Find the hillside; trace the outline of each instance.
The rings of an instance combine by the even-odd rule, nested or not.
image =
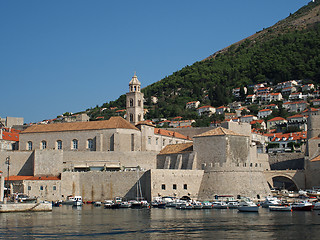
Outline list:
[[[273,26],[262,30],[249,37],[215,53],[203,60],[186,67],[143,89],[149,113],[146,118],[182,116],[184,118],[197,118],[195,111],[186,111],[185,102],[199,100],[203,105],[207,104],[217,107],[228,103],[234,100],[231,93],[232,89],[236,87],[242,87],[263,82],[273,84],[294,79],[302,79],[306,83],[320,83],[320,1],[310,3],[285,19],[280,21]],[[99,116],[107,118],[115,113],[111,111],[101,112],[100,106],[88,111],[92,120]],[[118,100],[103,104],[102,108],[118,107],[118,109],[125,108],[125,97],[123,94]],[[155,96],[159,99],[157,104],[151,104],[151,96]]]

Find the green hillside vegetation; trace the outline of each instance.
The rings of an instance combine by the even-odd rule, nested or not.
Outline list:
[[[145,105],[150,109],[146,118],[167,117],[181,116],[185,119],[198,119],[195,110],[185,110],[185,104],[190,101],[200,100],[201,105],[210,105],[216,107],[227,104],[234,100],[232,94],[232,88],[242,87],[265,82],[272,85],[285,81],[295,79],[303,79],[305,83],[320,83],[320,44],[319,1],[309,4],[275,25],[224,49],[204,60],[186,67],[143,89],[146,101]],[[118,109],[125,108],[125,94],[118,99],[102,105],[102,108],[118,107]],[[108,110],[101,112],[98,106],[88,112],[93,120],[98,116],[110,117],[115,111]],[[157,104],[151,104],[150,96],[155,96],[159,99]]]

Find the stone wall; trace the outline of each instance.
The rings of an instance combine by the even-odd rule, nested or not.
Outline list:
[[[150,173],[139,171],[117,172],[66,172],[62,173],[61,186],[61,196],[63,199],[70,195],[81,195],[84,201],[103,201],[109,199],[113,199],[116,197],[122,197],[128,199],[135,199],[139,196],[140,188],[139,184],[141,184],[141,189],[142,195],[145,199],[150,200]]]
[[[304,153],[277,153],[275,154],[268,154],[269,156],[269,161],[271,170],[284,170],[291,169],[295,170],[300,169],[304,169]]]
[[[195,169],[196,160],[195,159],[195,153],[193,152],[190,152],[186,153],[166,154],[157,155],[157,169],[186,169],[190,170]]]
[[[219,171],[215,171],[205,172],[203,178],[199,192],[199,199],[203,201],[206,200],[213,200],[215,195],[231,195],[235,197],[239,195],[248,197],[256,199],[260,197],[261,198],[267,196],[271,194],[269,187],[265,178],[262,171],[256,171],[252,170],[248,172],[247,170],[229,171],[225,170]]]
[[[7,172],[8,166],[5,162],[7,157],[10,157],[10,176],[15,175],[20,175],[31,176],[33,175],[34,161],[34,155],[32,151],[1,151],[0,154],[0,172],[1,170],[6,177],[8,173],[8,170]]]
[[[15,192],[22,192],[26,194],[31,197],[37,197],[41,200],[52,201],[56,201],[62,199],[61,190],[61,181],[59,180],[24,180],[21,186],[23,190]]]
[[[100,162],[102,165],[107,164],[112,164],[110,165],[118,164],[119,166],[130,167],[135,167],[139,166],[145,170],[149,169],[156,168],[156,157],[158,152],[149,151],[147,152],[138,152],[140,151],[132,152],[91,152],[63,151],[63,168],[70,168],[72,163],[74,166],[77,164]]]
[[[36,176],[44,175],[55,176],[59,176],[63,169],[63,151],[61,150],[35,150],[34,153],[34,173],[32,173]]]
[[[152,199],[159,196],[169,196],[181,198],[183,196],[188,196],[194,199],[198,198],[199,189],[203,176],[203,170],[175,170],[169,169],[171,170],[159,169],[150,169],[151,175],[151,197]]]
[[[192,139],[195,135],[198,135],[211,130],[215,128],[213,127],[202,127],[200,128],[166,128],[166,130],[173,131],[183,134],[184,136],[188,136]]]
[[[2,172],[0,170],[0,202],[2,202],[4,198],[4,176]]]

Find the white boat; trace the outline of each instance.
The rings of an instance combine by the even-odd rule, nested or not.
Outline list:
[[[196,201],[192,203],[193,209],[202,209],[203,207],[203,206],[202,202],[198,201]]]
[[[212,209],[212,203],[207,201],[205,202],[203,202],[203,209]]]
[[[259,206],[258,206],[250,200],[240,201],[238,208],[238,211],[243,212],[258,212],[259,208]]]
[[[126,201],[122,201],[120,204],[119,208],[130,208],[131,207],[131,203]]]
[[[277,206],[269,206],[269,210],[272,211],[292,211],[292,206],[290,205],[279,205]]]
[[[315,206],[311,203],[307,201],[302,201],[294,203],[292,205],[292,210],[297,211],[311,211],[313,208]]]
[[[227,202],[227,205],[229,209],[237,209],[239,206],[239,202],[237,201],[231,201]]]
[[[75,196],[73,199],[73,206],[82,206],[83,205],[82,198],[81,196]]]
[[[94,201],[94,206],[100,207],[102,203],[99,201],[95,202]]]
[[[276,197],[272,197],[268,196],[264,199],[266,200],[262,203],[261,204],[262,207],[265,208],[269,208],[271,206],[277,206],[281,205],[282,201]]]
[[[227,209],[228,207],[227,203],[223,201],[215,201],[217,202],[213,202],[212,207],[212,208],[217,209]]]

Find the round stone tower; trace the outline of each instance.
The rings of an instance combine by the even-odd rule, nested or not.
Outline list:
[[[127,119],[130,123],[135,124],[139,122],[144,120],[144,116],[143,97],[144,96],[141,90],[141,84],[137,77],[136,72],[129,83],[129,91],[126,95],[126,105]]]

